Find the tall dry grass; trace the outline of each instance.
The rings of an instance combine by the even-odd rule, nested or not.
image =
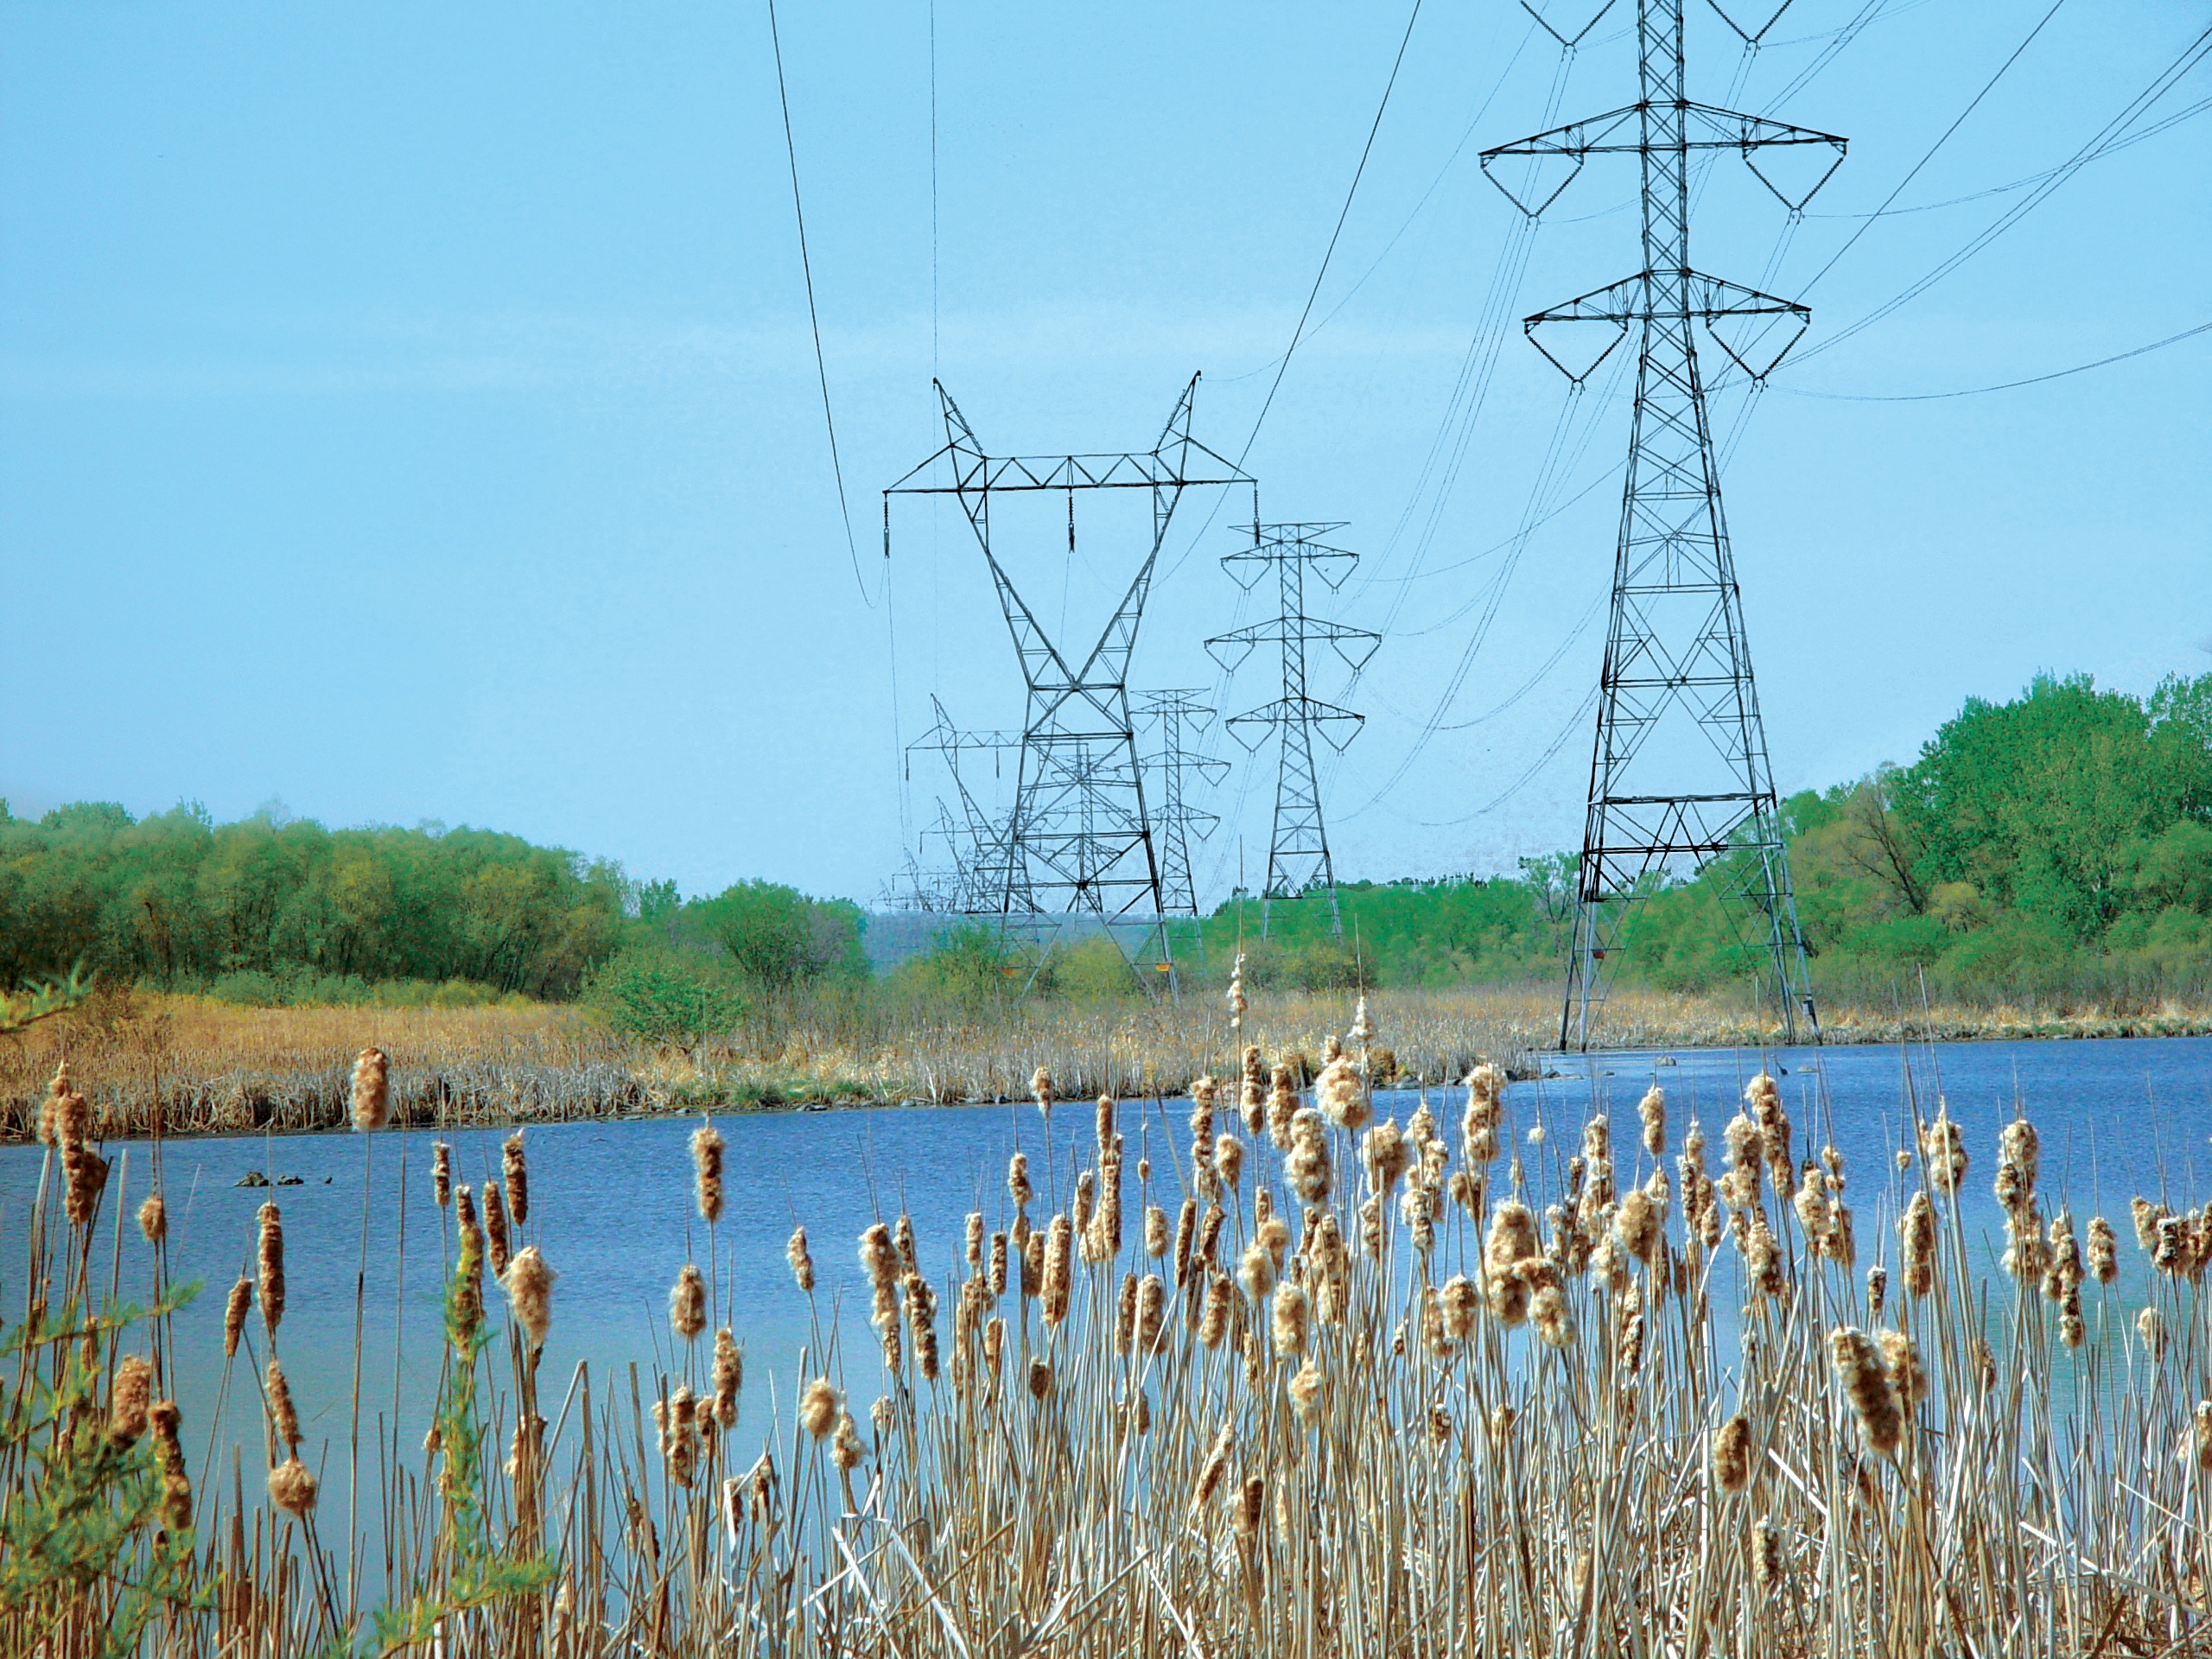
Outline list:
[[[887,1215],[855,1242],[791,1237],[790,1284],[724,1286],[670,1258],[672,1369],[541,1378],[536,1353],[560,1297],[519,1205],[505,1275],[465,1186],[417,1197],[452,1232],[444,1320],[409,1338],[444,1355],[436,1430],[425,1447],[378,1442],[381,1570],[357,1573],[343,1518],[322,1511],[276,1372],[282,1217],[269,1210],[260,1286],[233,1294],[237,1398],[264,1425],[205,1451],[163,1400],[169,1340],[158,1243],[144,1319],[113,1312],[125,1193],[109,1193],[87,1105],[57,1084],[0,1453],[0,1520],[16,1551],[0,1569],[0,1640],[10,1652],[173,1654],[308,1653],[336,1638],[385,1652],[505,1655],[1205,1656],[2184,1654],[2212,1639],[2212,1331],[2204,1287],[2212,1217],[2145,1198],[2116,1224],[2048,1205],[2028,1124],[1974,1147],[1933,1103],[1912,1100],[1894,1171],[1849,1170],[1762,1074],[1727,1123],[1691,1127],[1656,1092],[1571,1148],[1507,1142],[1493,1069],[1401,1122],[1373,1119],[1371,1048],[1325,1043],[1310,1089],[1274,1071],[1281,1048],[1212,1057],[1267,1086],[1200,1090],[1183,1153],[1131,1162],[1109,1098],[1072,1183],[1009,1168],[1006,1195],[943,1240]],[[805,1299],[814,1333],[766,1449],[733,1440],[745,1309],[772,1294]],[[66,1561],[24,1553],[25,1531],[74,1494],[129,1491]],[[814,1251],[857,1249],[874,1334],[846,1347]],[[724,1203],[718,1140],[703,1133],[667,1179],[692,1187],[710,1245]],[[2007,1235],[2002,1263],[1969,1246],[1959,1205],[1977,1181],[1996,1192]],[[1902,1223],[1877,1228],[1867,1191],[1889,1186]]]
[[[1064,1096],[1183,1095],[1229,1041],[1228,1013],[1214,995],[1083,1003],[1016,1000],[976,1007],[828,998],[780,1008],[764,1035],[735,1033],[683,1052],[631,1044],[573,1005],[446,1009],[256,1008],[125,989],[99,993],[86,1007],[0,1040],[0,1141],[29,1139],[46,1077],[66,1057],[106,1135],[291,1131],[344,1126],[355,1051],[372,1035],[390,1051],[394,1116],[415,1126],[563,1120],[826,1102],[881,1103],[1021,1100],[1039,1063]],[[1516,1077],[1541,1070],[1558,1035],[1557,988],[1528,985],[1376,991],[1371,998],[1387,1032],[1377,1074],[1430,1082],[1464,1076],[1477,1055],[1494,1056]],[[1830,1041],[1859,1042],[2184,1034],[2212,1030],[2212,1011],[2172,1003],[2127,1008],[1828,1007],[1822,1014]],[[1608,1001],[1600,1033],[1611,1048],[1758,1047],[1780,1040],[1779,1026],[1743,999],[1626,989]],[[1255,1010],[1252,1033],[1310,1074],[1342,1009],[1337,993],[1269,992]]]

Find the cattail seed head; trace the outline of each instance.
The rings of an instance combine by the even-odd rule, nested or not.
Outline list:
[[[1005,1294],[1007,1280],[1007,1236],[1003,1231],[994,1231],[989,1238],[988,1262],[986,1277],[990,1295],[995,1300]]]
[[[267,1363],[265,1383],[268,1408],[272,1426],[279,1440],[296,1452],[302,1440],[301,1426],[285,1375],[278,1361],[272,1357]]]
[[[1031,1081],[1032,1096],[1041,1114],[1048,1119],[1053,1097],[1052,1080],[1047,1070],[1040,1065],[1034,1070]]]
[[[1135,1336],[1137,1351],[1147,1356],[1159,1351],[1164,1335],[1166,1300],[1166,1284],[1157,1274],[1147,1274],[1139,1284]]]
[[[1325,1376],[1313,1359],[1308,1358],[1289,1382],[1287,1389],[1294,1408],[1301,1422],[1310,1427],[1317,1422],[1325,1402]]]
[[[1726,1421],[1714,1440],[1711,1459],[1713,1478],[1723,1491],[1732,1493],[1743,1491],[1750,1484],[1753,1464],[1752,1431],[1749,1419],[1740,1412]]]
[[[1256,1305],[1266,1301],[1272,1294],[1278,1277],[1277,1264],[1274,1255],[1264,1243],[1255,1240],[1238,1260],[1238,1281],[1246,1296]]]
[[[1213,1149],[1213,1166],[1220,1180],[1227,1188],[1235,1189],[1239,1178],[1244,1153],[1243,1144],[1232,1135],[1222,1135],[1216,1139]]]
[[[1169,1249],[1170,1238],[1166,1214],[1158,1205],[1147,1205],[1144,1213],[1144,1248],[1147,1255],[1156,1259],[1165,1255]]]
[[[1027,1375],[1027,1389],[1033,1399],[1042,1402],[1052,1394],[1054,1382],[1053,1369],[1043,1356],[1033,1356],[1029,1362]]]
[[[303,1520],[314,1506],[318,1491],[315,1479],[295,1453],[272,1471],[267,1482],[271,1500],[280,1509],[296,1519]]]
[[[151,1400],[152,1367],[143,1355],[125,1355],[117,1363],[111,1391],[108,1440],[111,1445],[121,1448],[134,1444],[145,1433]]]
[[[523,1132],[518,1128],[502,1142],[502,1165],[508,1211],[512,1223],[518,1227],[527,1224],[529,1211],[528,1176]]]
[[[1270,1326],[1272,1343],[1277,1357],[1290,1360],[1303,1356],[1307,1346],[1310,1322],[1310,1301],[1306,1291],[1299,1284],[1286,1281],[1278,1285],[1273,1294]]]
[[[446,1207],[450,1202],[452,1189],[451,1167],[451,1149],[448,1144],[441,1141],[433,1143],[433,1185],[435,1200],[439,1207]]]
[[[723,1176],[724,1140],[710,1122],[703,1122],[690,1137],[690,1146],[695,1170],[695,1198],[700,1215],[710,1226],[718,1221],[724,1207]]]
[[[1072,1225],[1067,1215],[1056,1213],[1050,1223],[1046,1244],[1040,1312],[1046,1325],[1058,1326],[1066,1318],[1071,1306]]]
[[[1956,1192],[1966,1173],[1969,1162],[1961,1127],[1948,1117],[1947,1108],[1940,1109],[1938,1118],[1926,1125],[1922,1135],[1922,1153],[1929,1183],[1937,1192],[1948,1195]]]
[[[1910,1416],[1917,1403],[1929,1396],[1929,1381],[1914,1341],[1909,1334],[1897,1329],[1882,1332],[1878,1338],[1880,1353],[1901,1409]]]
[[[1837,1327],[1829,1333],[1828,1343],[1831,1368],[1844,1389],[1869,1446],[1880,1455],[1894,1456],[1901,1445],[1903,1425],[1897,1394],[1875,1342],[1864,1332],[1851,1327]]]
[[[2100,1285],[2110,1285],[2118,1275],[2115,1234],[2111,1225],[2102,1215],[2091,1217],[2087,1230],[2088,1271]]]
[[[181,1441],[181,1414],[174,1401],[165,1400],[153,1403],[149,1414],[161,1471],[163,1526],[172,1533],[182,1533],[192,1527],[191,1491]]]
[[[1226,1276],[1216,1273],[1208,1279],[1198,1327],[1198,1336],[1201,1344],[1211,1351],[1218,1348],[1228,1330],[1230,1306],[1230,1285]]]
[[[285,1304],[284,1247],[281,1215],[276,1204],[265,1201],[257,1211],[257,1289],[265,1329],[272,1338],[281,1321]]]
[[[704,1330],[706,1323],[706,1297],[704,1281],[696,1264],[687,1262],[681,1268],[669,1295],[671,1326],[677,1335],[686,1342],[694,1339]]]
[[[542,1348],[550,1330],[550,1297],[556,1275],[536,1246],[530,1246],[515,1255],[504,1278],[512,1317],[527,1336],[532,1349]]]
[[[802,1293],[810,1294],[814,1289],[815,1275],[804,1225],[794,1226],[786,1248],[786,1260],[796,1284]]]
[[[964,1260],[971,1269],[979,1269],[982,1267],[985,1236],[984,1218],[980,1211],[971,1211],[967,1216],[964,1225],[963,1245]],[[803,1230],[797,1230],[803,1245]]]
[[[865,1453],[865,1447],[858,1434],[856,1425],[849,1411],[840,1410],[830,1452],[833,1465],[842,1472],[849,1472],[861,1462]]]
[[[486,1180],[482,1192],[483,1216],[491,1270],[495,1279],[503,1279],[511,1260],[511,1243],[507,1215],[498,1181]]]
[[[2156,1306],[2146,1306],[2139,1311],[2136,1321],[2137,1334],[2151,1360],[2154,1364],[2163,1358],[2166,1344],[2166,1336],[2163,1318]]]
[[[1869,1266],[1866,1278],[1867,1306],[1870,1321],[1878,1319],[1885,1310],[1888,1274],[1885,1267],[1878,1263]]]
[[[137,1210],[137,1221],[142,1235],[149,1244],[159,1244],[167,1237],[166,1204],[158,1192],[150,1192]]]
[[[1927,1296],[1934,1287],[1936,1241],[1936,1219],[1933,1206],[1926,1192],[1916,1192],[1899,1223],[1903,1266],[1906,1288],[1916,1298]]]
[[[832,1433],[843,1405],[840,1391],[826,1378],[817,1377],[808,1383],[802,1394],[799,1407],[799,1421],[805,1432],[817,1441]]]
[[[1017,1151],[1010,1156],[1007,1184],[1011,1201],[1019,1208],[1026,1207],[1033,1199],[1034,1192],[1028,1173],[1028,1161],[1025,1154]]]
[[[72,1134],[66,1112],[61,1122],[60,1160],[64,1180],[64,1205],[66,1218],[73,1227],[89,1227],[98,1210],[110,1170],[109,1162],[79,1135]],[[73,1096],[61,1104],[66,1109],[72,1102],[83,1105],[83,1096]]]
[[[859,1249],[860,1259],[873,1287],[881,1287],[895,1284],[903,1273],[904,1266],[888,1226],[878,1221],[865,1230],[860,1238]]]
[[[350,1102],[353,1128],[359,1132],[373,1132],[387,1126],[390,1117],[390,1092],[388,1077],[389,1058],[378,1048],[372,1046],[361,1050],[356,1058],[351,1077]]]
[[[1637,1110],[1642,1124],[1642,1142],[1646,1154],[1656,1159],[1664,1154],[1666,1144],[1665,1128],[1665,1105],[1663,1090],[1655,1082],[1638,1101]]]
[[[1752,1535],[1754,1584],[1761,1592],[1770,1592],[1781,1583],[1784,1575],[1784,1557],[1781,1535],[1769,1518],[1762,1516],[1754,1524]]]
[[[242,1274],[232,1287],[226,1300],[223,1332],[223,1351],[226,1359],[235,1355],[251,1304],[254,1281],[249,1277]]]

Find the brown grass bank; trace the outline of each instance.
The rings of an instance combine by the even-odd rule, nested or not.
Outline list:
[[[1225,1011],[1213,996],[1100,1004],[1014,1003],[979,1014],[950,1008],[828,1002],[779,1007],[758,1030],[679,1053],[631,1044],[575,1007],[550,1005],[457,1009],[245,1008],[199,998],[106,991],[76,1013],[0,1041],[0,1141],[29,1139],[45,1081],[65,1055],[106,1133],[230,1133],[334,1128],[346,1122],[347,1067],[372,1036],[391,1055],[394,1112],[410,1125],[563,1121],[676,1111],[1023,1098],[1033,1068],[1045,1065],[1065,1097],[1180,1096],[1196,1077],[1234,1068]],[[1377,1056],[1377,1079],[1455,1080],[1484,1058],[1520,1076],[1548,1064],[1559,1020],[1555,989],[1548,985],[1379,991],[1370,1000],[1391,1039]],[[2171,1003],[2119,1008],[2098,1005],[1897,1007],[1831,1007],[1824,1014],[1829,1039],[1847,1042],[2180,1035],[2212,1032],[2212,1010]],[[1763,1047],[1779,1039],[1772,1020],[1736,1000],[1628,990],[1611,999],[1602,1033],[1607,1048]],[[1254,1037],[1310,1074],[1344,1015],[1337,994],[1269,993],[1254,1010]]]

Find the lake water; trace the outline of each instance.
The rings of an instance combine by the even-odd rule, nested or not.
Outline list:
[[[200,1297],[180,1316],[172,1387],[188,1421],[188,1445],[203,1445],[219,1374],[224,1294],[252,1258],[257,1206],[274,1197],[284,1215],[289,1299],[277,1343],[312,1445],[328,1436],[325,1495],[342,1503],[365,1158],[372,1160],[363,1421],[391,1413],[395,1385],[413,1438],[436,1379],[442,1261],[450,1216],[432,1202],[430,1133],[347,1134],[171,1141],[162,1150],[174,1277],[205,1281]],[[1007,1154],[1027,1151],[1038,1193],[1065,1194],[1091,1143],[1093,1114],[1082,1102],[1054,1108],[1049,1177],[1043,1122],[1033,1104],[725,1116],[727,1209],[712,1240],[721,1312],[747,1353],[740,1440],[759,1437],[789,1393],[810,1319],[783,1258],[794,1220],[809,1230],[824,1311],[837,1299],[856,1408],[873,1396],[877,1370],[855,1241],[872,1219],[912,1212],[927,1273],[941,1283],[957,1264],[963,1218],[973,1208],[1002,1225]],[[2144,1277],[2126,1213],[2132,1192],[2201,1200],[2199,1171],[2212,1171],[2212,1038],[1781,1051],[1772,1055],[1798,1135],[1832,1141],[1846,1155],[1861,1262],[1893,1258],[1899,1177],[1892,1167],[1910,1092],[1931,1116],[1939,1090],[1967,1136],[1967,1232],[1997,1251],[1998,1216],[1989,1189],[1998,1130],[2019,1103],[2041,1131],[2044,1200],[2113,1220],[2133,1291]],[[709,1262],[709,1233],[694,1208],[687,1140],[696,1119],[540,1125],[527,1129],[531,1219],[524,1233],[559,1274],[541,1383],[550,1417],[578,1363],[588,1360],[600,1397],[636,1362],[649,1393],[653,1364],[682,1373],[667,1319],[667,1292],[686,1257]],[[1722,1127],[1761,1058],[1751,1052],[1687,1051],[1672,1057],[1623,1053],[1559,1058],[1557,1076],[1510,1086],[1505,1106],[1535,1197],[1554,1192],[1593,1097],[1611,1114],[1622,1185],[1642,1173],[1635,1156],[1635,1100],[1655,1077],[1668,1091],[1670,1160],[1691,1117],[1702,1119],[1716,1168]],[[1136,1159],[1152,1159],[1151,1199],[1174,1213],[1187,1143],[1187,1103],[1127,1102],[1118,1110],[1126,1144],[1125,1240],[1140,1236]],[[36,1147],[0,1147],[0,1238],[23,1238],[44,1154]],[[460,1181],[498,1176],[501,1131],[446,1130]],[[129,1210],[146,1192],[151,1157],[144,1143],[110,1143]],[[125,1220],[119,1268],[124,1295],[145,1300],[151,1252]],[[256,1444],[253,1384],[234,1378],[225,1437]],[[0,1255],[0,1304],[11,1321],[22,1310],[21,1255]],[[1461,1090],[1430,1095],[1455,1150]],[[270,1192],[233,1185],[250,1169],[304,1182]],[[1403,1120],[1419,1096],[1389,1093],[1377,1109]],[[1266,1150],[1247,1159],[1246,1183],[1277,1160]],[[692,1359],[703,1382],[713,1325]]]

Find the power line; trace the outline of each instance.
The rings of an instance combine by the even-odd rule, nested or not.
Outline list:
[[[1344,203],[1291,340],[1238,459],[1239,467],[1248,459],[1254,442],[1282,382],[1291,359],[1300,342],[1346,221],[1385,113],[1420,12],[1423,0],[1414,0],[1393,66]]]
[[[2025,378],[1986,386],[1930,393],[1885,395],[1825,392],[1784,387],[1795,396],[1844,401],[1929,401],[1979,395],[2031,385],[2074,375],[2151,353],[2212,330],[2211,321],[2153,342],[2090,362]]]
[[[861,571],[847,499],[826,372],[826,367],[807,243],[795,147],[773,0],[766,1],[790,170],[802,264],[818,376],[839,503],[855,581],[865,605],[873,609],[876,601],[868,596]]]

